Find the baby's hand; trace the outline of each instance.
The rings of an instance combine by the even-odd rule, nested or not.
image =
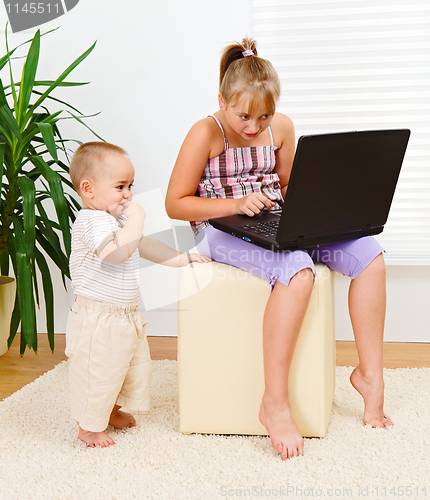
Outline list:
[[[127,219],[131,217],[138,217],[143,220],[146,218],[146,213],[144,209],[138,203],[132,202],[127,202],[122,205],[123,207],[123,215],[127,217]]]
[[[183,267],[187,265],[192,262],[206,263],[211,262],[212,259],[204,255],[202,255],[195,253],[186,253],[179,255],[179,263],[180,267]]]
[[[144,220],[146,216],[145,210],[137,203],[129,201],[125,202],[116,204],[109,207],[108,213],[114,217],[118,217],[123,215],[127,217],[127,219],[131,217],[139,217],[140,220]]]
[[[247,215],[251,217],[261,212],[265,208],[269,210],[274,206],[274,203],[261,193],[256,192],[244,197],[237,200],[238,204],[238,214],[243,215]]]

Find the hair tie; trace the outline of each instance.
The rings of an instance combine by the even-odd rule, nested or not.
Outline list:
[[[255,55],[254,54],[254,52],[250,49],[246,50],[242,52],[243,57],[247,57]]]

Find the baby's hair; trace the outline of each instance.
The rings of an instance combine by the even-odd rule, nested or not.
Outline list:
[[[91,177],[95,178],[100,171],[107,154],[118,154],[128,156],[128,153],[121,147],[105,142],[99,142],[89,142],[81,144],[74,153],[70,165],[70,176],[74,187],[77,192],[79,191],[80,182],[86,177]]]
[[[258,56],[255,40],[248,38],[244,38],[241,43],[232,44],[226,47],[222,53],[220,64],[220,86],[219,91],[223,98],[226,104],[230,103],[234,105],[243,93],[250,93],[253,97],[250,103],[250,110],[259,103],[263,101],[271,115],[275,112],[276,103],[280,95],[280,82],[276,71],[270,62]]]

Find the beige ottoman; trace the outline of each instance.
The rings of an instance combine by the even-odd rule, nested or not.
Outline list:
[[[224,264],[213,262],[209,264],[193,264],[181,269],[179,277],[178,330],[178,355],[180,432],[185,433],[235,434],[268,435],[258,418],[260,405],[264,389],[262,342],[263,315],[271,287],[267,282],[244,271]],[[290,371],[289,392],[292,410],[301,435],[308,437],[323,437],[326,433],[332,406],[335,383],[334,290],[334,274],[324,265],[316,264],[317,275],[309,305],[297,343]]]

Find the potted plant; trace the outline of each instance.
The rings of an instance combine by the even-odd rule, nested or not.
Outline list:
[[[41,34],[38,30],[33,38],[9,51],[6,28],[6,54],[0,60],[0,170],[2,181],[0,201],[0,275],[7,276],[12,266],[16,284],[16,293],[8,340],[10,346],[21,324],[21,356],[27,347],[37,352],[36,307],[39,307],[41,291],[36,273],[39,270],[46,311],[46,328],[51,349],[54,350],[54,291],[47,259],[52,261],[61,273],[64,285],[69,274],[68,265],[71,243],[70,227],[80,206],[73,195],[74,191],[68,175],[69,140],[63,139],[59,129],[59,122],[67,118],[75,120],[88,128],[84,121],[86,117],[73,106],[53,96],[53,92],[59,87],[73,87],[87,83],[66,82],[66,78],[93,50],[94,44],[65,69],[57,79],[52,81],[36,79],[39,58]],[[22,75],[20,82],[14,82],[15,64],[22,64]],[[24,44],[29,44],[29,50],[24,58],[16,58],[17,52]],[[47,106],[56,108],[52,113]]]

